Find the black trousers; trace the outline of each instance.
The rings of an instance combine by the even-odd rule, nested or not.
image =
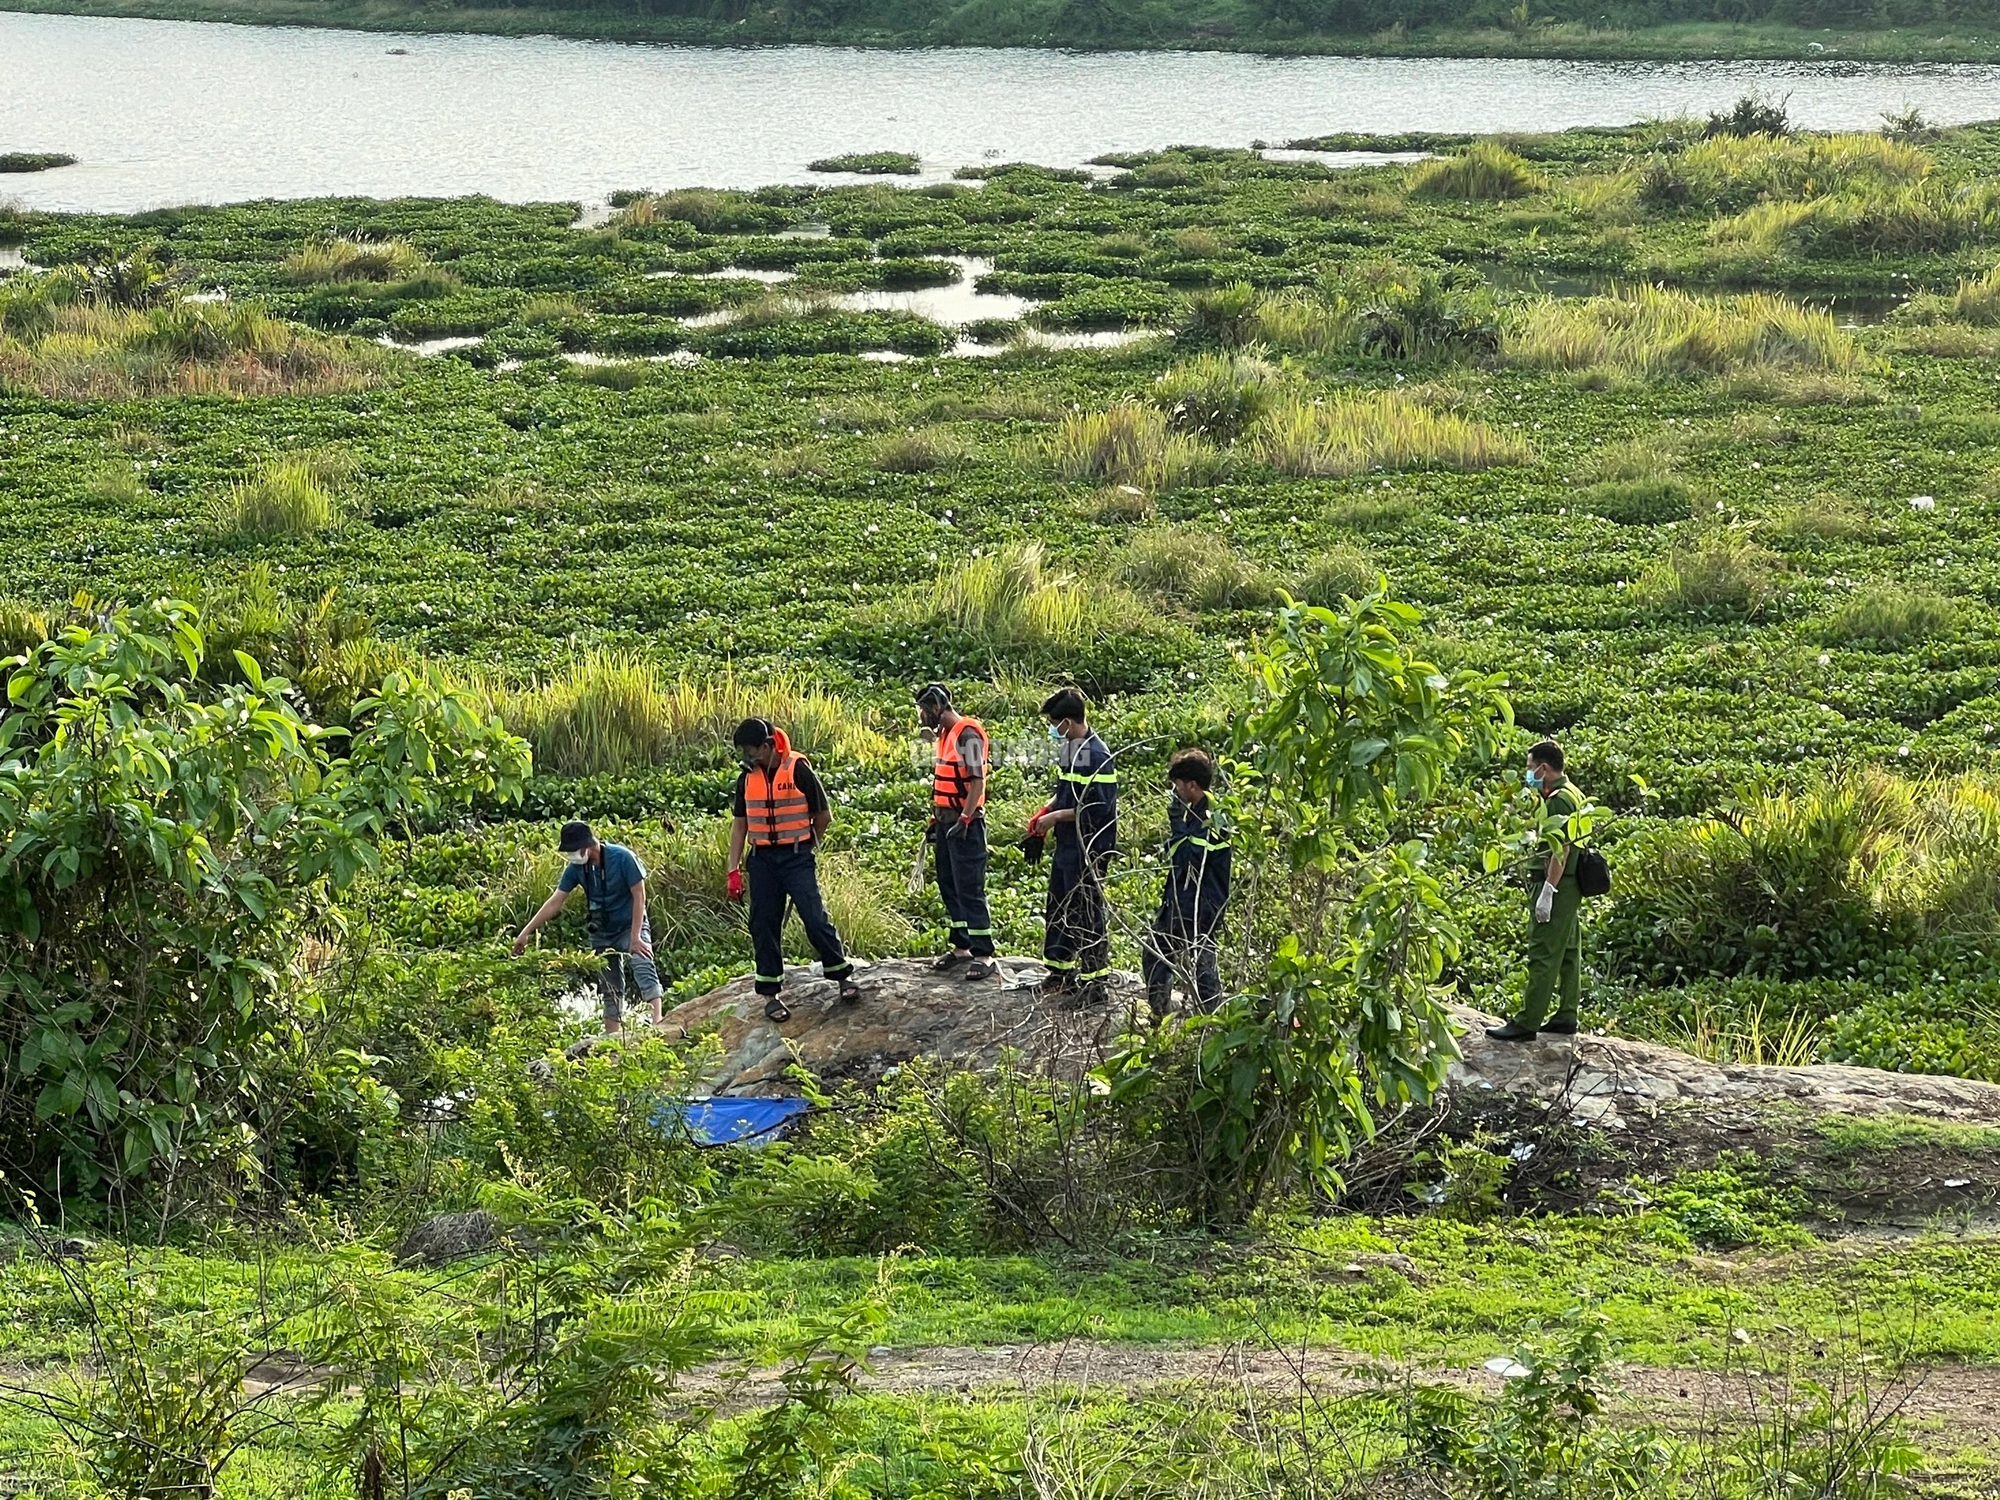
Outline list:
[[[1184,995],[1192,995],[1200,1012],[1213,1012],[1222,1001],[1218,933],[1212,925],[1205,931],[1188,922],[1177,910],[1163,907],[1142,946],[1142,965],[1150,1008],[1158,1015],[1167,1007],[1177,980]]]
[[[1053,854],[1045,917],[1044,961],[1059,979],[1066,975],[1080,985],[1104,979],[1110,972],[1108,917],[1102,867],[1085,859],[1080,843],[1056,843]]]
[[[830,979],[851,973],[853,966],[845,957],[840,937],[826,911],[817,880],[816,855],[811,845],[780,847],[752,845],[745,862],[749,901],[749,921],[755,964],[755,991],[764,997],[778,994],[784,980],[783,933],[787,904],[798,913],[807,937]]]
[[[933,840],[935,870],[938,889],[949,920],[951,947],[965,949],[980,958],[992,957],[995,950],[986,886],[989,851],[986,826],[982,816],[969,827],[963,828],[947,813],[943,828]]]

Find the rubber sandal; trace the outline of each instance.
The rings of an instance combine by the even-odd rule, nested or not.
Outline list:
[[[792,1013],[779,996],[773,996],[768,999],[764,1007],[764,1015],[767,1020],[780,1025],[790,1020]]]
[[[858,1003],[863,997],[862,992],[858,984],[852,977],[844,977],[839,981],[838,1000],[845,1003]]]
[[[932,962],[931,968],[935,972],[944,973],[971,961],[969,955],[962,955],[955,952],[949,952]]]
[[[974,959],[961,977],[965,981],[975,982],[984,980],[991,977],[997,973],[997,967],[989,960]]]

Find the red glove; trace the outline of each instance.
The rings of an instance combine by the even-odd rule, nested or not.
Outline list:
[[[742,869],[732,869],[727,872],[726,881],[727,897],[732,901],[741,901],[745,894],[745,878]]]
[[[1034,814],[1029,818],[1026,830],[1029,836],[1034,836],[1040,833],[1040,820],[1050,811],[1049,806],[1045,804]]]

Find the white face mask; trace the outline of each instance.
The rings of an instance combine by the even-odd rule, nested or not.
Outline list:
[[[570,851],[564,853],[564,858],[567,864],[574,866],[580,866],[586,864],[588,860],[588,851]]]

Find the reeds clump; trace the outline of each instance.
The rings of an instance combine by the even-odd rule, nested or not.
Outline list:
[[[1128,485],[1152,494],[1212,482],[1226,470],[1227,458],[1195,438],[1173,431],[1167,415],[1149,403],[1126,399],[1100,412],[1072,413],[1050,437],[1048,451],[1052,466],[1062,479],[1113,486]]]
[[[1845,253],[1916,254],[1946,251],[1988,241],[2000,228],[2000,188],[1985,182],[1959,184],[1927,179],[1907,186],[1829,193],[1803,200],[1760,203],[1711,226],[1709,237],[1718,245],[1768,257],[1790,252],[1805,254]]]
[[[870,761],[888,752],[887,742],[838,696],[781,677],[758,685],[742,681],[731,671],[701,677],[669,676],[658,665],[630,655],[597,650],[580,656],[563,669],[522,687],[485,681],[476,689],[509,729],[530,741],[538,769],[566,776],[613,774],[658,765],[725,759],[730,732],[744,717],[770,718],[784,727],[796,748],[811,755]]]
[[[1236,554],[1225,537],[1189,527],[1165,526],[1138,532],[1118,551],[1113,564],[1114,577],[1131,589],[1163,603],[1204,611],[1234,610],[1276,603],[1280,584],[1254,564]]]
[[[308,536],[333,526],[340,516],[340,503],[326,470],[309,456],[292,456],[266,464],[253,476],[238,481],[214,503],[212,514],[222,530],[260,539]]]
[[[1933,158],[1920,148],[1873,134],[1858,133],[1814,136],[1779,136],[1718,134],[1676,153],[1652,158],[1641,173],[1639,195],[1648,208],[1665,209],[1739,210],[1757,203],[1783,203],[1848,193],[1877,194],[1919,183],[1932,171]]]
[[[1855,339],[1837,327],[1830,314],[1769,293],[1711,298],[1651,285],[1581,299],[1546,299],[1529,304],[1503,337],[1502,353],[1512,363],[1533,368],[1602,372],[1625,378],[1640,379],[1731,374],[1761,368],[1851,372],[1863,362]]]
[[[1358,547],[1347,544],[1337,544],[1314,555],[1298,578],[1292,591],[1297,598],[1309,604],[1327,608],[1337,607],[1342,599],[1361,599],[1377,587],[1382,571],[1374,559]]]
[[[307,243],[287,257],[280,268],[284,278],[295,285],[408,282],[416,279],[452,281],[448,274],[438,270],[421,251],[400,238],[365,240],[336,237]]]
[[[925,473],[951,468],[961,462],[968,454],[968,443],[948,428],[928,427],[885,436],[875,445],[874,466],[881,471],[893,473]]]
[[[1409,188],[1411,195],[1479,201],[1501,201],[1529,196],[1546,186],[1546,178],[1523,158],[1492,141],[1478,141],[1460,153],[1419,163],[1410,173]]]
[[[0,293],[0,389],[28,391],[53,399],[111,400],[172,395],[324,395],[356,390],[373,383],[388,356],[364,344],[310,334],[248,305],[176,303],[144,310],[114,307],[78,298],[73,279],[53,275],[13,278]]]
[[[1344,297],[1322,298],[1295,288],[1261,299],[1252,316],[1249,332],[1251,340],[1272,349],[1312,356],[1333,354],[1352,348],[1357,342],[1358,321],[1355,309]]]
[[[1433,468],[1472,471],[1529,461],[1533,454],[1524,439],[1474,420],[1439,411],[1394,392],[1339,393],[1322,402],[1293,401],[1279,405],[1262,421],[1251,437],[1256,454],[1278,472],[1292,477],[1340,478],[1378,468],[1393,470]]]
[[[1217,443],[1230,443],[1256,423],[1275,402],[1284,382],[1281,370],[1266,361],[1243,354],[1204,354],[1173,366],[1155,381],[1150,395],[1175,430]]]
[[[1634,592],[1641,602],[1666,612],[1717,618],[1750,619],[1759,615],[1777,590],[1773,555],[1739,531],[1716,525],[1683,539],[1639,580]]]
[[[1957,602],[1935,593],[1913,590],[1889,582],[1866,586],[1832,612],[1823,630],[1828,641],[1860,648],[1890,651],[1900,650],[1952,630],[1960,618]]]

